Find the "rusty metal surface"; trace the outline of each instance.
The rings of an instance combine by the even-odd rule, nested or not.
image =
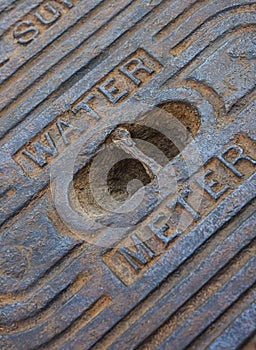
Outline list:
[[[54,349],[131,349],[202,350],[255,349],[256,315],[256,267],[255,246],[256,224],[256,116],[255,93],[256,51],[256,2],[251,0],[155,0],[149,1],[133,0],[5,0],[0,2],[0,161],[0,348],[5,350]]]

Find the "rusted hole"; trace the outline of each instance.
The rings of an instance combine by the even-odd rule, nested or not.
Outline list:
[[[113,166],[110,170],[108,176],[108,185],[110,194],[116,199],[123,203],[126,200],[131,196],[140,188],[150,183],[151,179],[143,166],[139,161],[135,159],[129,158],[120,161]]]
[[[118,149],[113,152],[113,157],[124,158],[116,162],[113,166],[109,167],[111,160],[110,158],[105,160],[105,162],[101,163],[101,168],[102,174],[106,173],[106,177],[100,177],[96,180],[97,188],[97,197],[100,201],[95,200],[94,191],[95,187],[92,186],[90,182],[90,171],[92,171],[93,159],[82,169],[78,173],[75,177],[73,183],[75,194],[79,202],[79,204],[86,213],[89,214],[99,215],[104,213],[99,202],[104,202],[106,193],[105,190],[107,185],[107,192],[111,198],[121,204],[134,194],[138,189],[150,183],[153,179],[139,160],[130,158],[130,155]],[[114,153],[118,151],[118,155]]]
[[[79,203],[83,210],[88,214],[102,214],[104,211],[99,203],[103,204],[106,197],[106,202],[110,197],[121,204],[133,195],[138,189],[149,184],[155,179],[156,175],[145,163],[130,154],[126,150],[116,146],[115,141],[115,132],[112,132],[94,158],[82,169],[74,176],[74,191]],[[129,135],[128,139],[133,140],[133,147],[137,148],[143,154],[151,159],[157,164],[163,167],[183,150],[179,148],[161,131],[173,126],[168,125],[168,112],[178,119],[183,125],[187,134],[191,136],[186,139],[191,142],[191,137],[195,136],[200,126],[200,118],[199,113],[195,106],[187,102],[179,101],[170,101],[159,105],[153,117],[154,120],[158,120],[159,127],[153,127],[150,123],[146,123],[146,117],[142,123],[118,125],[115,130],[125,130]],[[92,187],[90,181],[90,173],[93,167],[94,161],[101,152],[106,152],[104,147],[112,145],[109,152],[104,155],[98,165],[99,171],[98,170],[99,177],[96,181],[96,186]],[[96,200],[94,195],[95,187],[97,190],[99,202]],[[161,118],[164,114],[166,119],[162,125]],[[106,196],[106,190],[109,195]]]
[[[188,102],[184,101],[180,101],[176,100],[177,101],[170,101],[159,104],[157,107],[171,114],[175,117],[181,122],[191,135],[191,137],[195,137],[200,127],[200,116],[199,112],[196,107],[192,104]]]

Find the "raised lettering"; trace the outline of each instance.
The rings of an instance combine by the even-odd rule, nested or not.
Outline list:
[[[177,197],[177,203],[179,203],[193,218],[196,221],[200,219],[200,215],[194,209],[194,208],[185,201],[184,197],[188,195],[189,192],[187,191],[181,194]]]
[[[45,135],[45,137],[48,143],[49,147],[48,147],[44,145],[39,142],[35,142],[34,145],[34,147],[36,151],[37,156],[34,156],[33,154],[26,150],[22,152],[22,153],[28,157],[37,164],[41,167],[44,167],[47,163],[47,162],[43,154],[44,153],[48,154],[54,157],[58,156],[58,152],[48,132]]]
[[[135,270],[139,270],[141,269],[140,264],[144,265],[148,263],[152,258],[156,256],[156,254],[143,242],[134,234],[131,237],[134,243],[136,250],[136,252],[134,252],[129,249],[125,247],[119,247],[118,251],[127,261]]]
[[[250,162],[254,165],[256,165],[256,160],[244,154],[244,151],[242,147],[238,145],[232,145],[225,149],[217,158],[227,166],[233,173],[239,177],[243,177],[245,175],[238,170],[237,170],[235,166],[239,160],[244,159]],[[238,155],[231,161],[227,161],[225,158],[225,156],[230,150],[234,150],[238,151]]]
[[[18,43],[22,44],[26,44],[30,42],[36,38],[39,32],[37,28],[32,23],[28,21],[26,21],[19,23],[14,29],[13,34],[14,38],[16,38],[18,39]]]
[[[68,0],[59,0],[69,8],[72,8],[74,6],[73,3]]]
[[[129,93],[126,89],[118,94],[116,93],[119,91],[117,87],[113,86],[113,84],[115,81],[115,79],[113,78],[109,78],[109,79],[98,87],[98,90],[103,93],[104,96],[108,98],[108,100],[114,104],[118,102],[121,98],[128,95]]]
[[[155,235],[157,237],[163,242],[166,247],[169,243],[170,243],[182,233],[179,231],[176,232],[170,236],[169,237],[165,235],[165,232],[168,230],[169,226],[167,223],[168,219],[169,219],[165,214],[161,213],[159,213],[147,226]]]
[[[70,143],[67,137],[72,131],[76,129],[77,131],[77,128],[73,126],[69,123],[65,121],[61,120],[58,120],[56,124],[61,136],[62,136],[63,140],[66,145],[69,145]],[[63,126],[67,127],[69,129],[65,131],[64,131]]]
[[[197,179],[198,184],[214,199],[216,200],[220,198],[230,187],[227,183],[222,189],[217,192],[216,192],[211,188],[215,185],[219,183],[215,180],[211,180],[209,184],[206,184],[205,181],[202,181]],[[210,169],[208,169],[204,174],[205,178],[206,177],[214,172]]]
[[[141,59],[137,58],[132,58],[122,66],[119,69],[120,73],[121,72],[129,78],[138,86],[143,82],[135,76],[138,72],[142,70],[148,72],[150,75],[154,73],[154,70],[144,65],[143,61]],[[136,65],[132,70],[128,70],[129,66],[130,66],[135,63]]]
[[[59,18],[60,14],[51,4],[47,3],[44,7],[48,10],[48,12],[52,13],[54,15],[49,19],[45,19],[41,14],[37,13],[35,13],[35,15],[38,19],[39,21],[45,25],[48,25],[54,22]]]
[[[72,108],[72,112],[75,113],[81,110],[81,109],[86,111],[87,112],[91,115],[93,119],[98,120],[100,119],[100,117],[88,104],[89,101],[95,98],[95,95],[91,94],[90,94],[85,97],[84,97],[82,101],[79,102],[76,106]]]

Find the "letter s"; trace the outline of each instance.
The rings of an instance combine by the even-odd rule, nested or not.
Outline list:
[[[14,28],[13,34],[14,38],[18,38],[18,42],[21,44],[26,44],[30,42],[36,38],[39,32],[37,28],[31,22],[27,21],[24,21],[20,23]]]

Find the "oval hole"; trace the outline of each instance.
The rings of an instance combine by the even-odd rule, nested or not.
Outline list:
[[[108,170],[107,179],[108,191],[111,196],[122,204],[141,187],[150,184],[154,179],[139,160],[132,158],[122,150],[118,150],[127,158],[119,161]],[[171,140],[161,132],[152,127],[139,124],[123,124],[116,127],[124,128],[129,131],[131,138],[135,140],[136,147],[146,155],[154,160],[163,167],[183,150],[177,148]],[[197,134],[200,126],[200,116],[196,107],[189,102],[179,101],[168,101],[158,105],[159,111],[164,111],[171,114],[181,122],[185,127],[188,133],[193,137]],[[90,170],[93,159],[74,176],[73,184],[76,197],[82,209],[88,214],[103,214],[102,208],[96,203],[92,193],[90,192],[89,177]],[[112,134],[106,139],[105,144],[112,143]],[[108,162],[104,165],[102,162],[102,172],[106,171]],[[147,146],[150,144],[154,146],[153,148]],[[161,120],[158,121],[161,125]],[[99,189],[101,185],[99,182]]]

